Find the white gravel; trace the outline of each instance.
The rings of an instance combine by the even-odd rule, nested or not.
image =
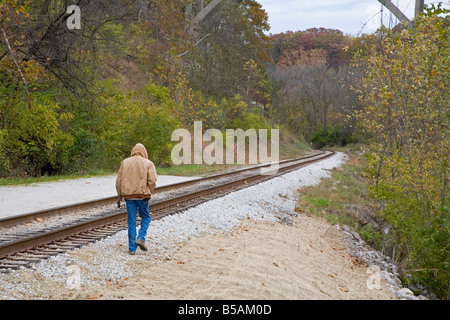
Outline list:
[[[67,298],[71,291],[66,287],[69,276],[67,266],[74,265],[80,269],[81,287],[103,285],[109,281],[115,281],[130,277],[144,266],[171,258],[172,254],[178,250],[182,244],[194,237],[204,234],[226,233],[231,232],[241,224],[240,220],[247,218],[258,220],[287,221],[296,214],[294,210],[298,195],[297,189],[317,184],[321,179],[330,175],[329,170],[342,164],[346,159],[346,154],[339,153],[323,161],[270,180],[204,203],[198,206],[160,220],[151,222],[148,232],[147,241],[150,250],[146,252],[138,250],[135,256],[128,255],[128,245],[127,232],[123,231],[103,240],[49,259],[36,264],[33,270],[22,270],[14,271],[9,274],[0,274],[0,299],[32,299]]]

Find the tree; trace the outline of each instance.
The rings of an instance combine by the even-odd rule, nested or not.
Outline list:
[[[402,267],[402,271],[413,273],[415,277],[433,286],[440,296],[449,298],[449,241],[449,218],[448,150],[450,150],[448,101],[450,101],[450,62],[449,58],[450,48],[448,40],[449,31],[449,16],[439,16],[444,10],[432,7],[426,14],[417,18],[414,31],[404,28],[391,31],[383,29],[379,30],[382,40],[360,63],[367,71],[358,88],[364,108],[359,114],[359,123],[370,137],[369,152],[371,160],[369,170],[373,184],[371,188],[374,195],[386,203],[383,213],[383,218],[394,226],[398,239],[395,258]]]
[[[266,97],[259,92],[264,90],[264,63],[269,60],[266,50],[270,44],[268,36],[264,34],[269,28],[267,15],[258,2],[251,0],[243,1],[239,3],[229,0],[225,0],[208,16],[202,22],[198,29],[198,36],[201,40],[192,52],[184,56],[187,75],[191,86],[196,90],[201,90],[203,94],[220,99],[224,97],[231,98],[239,94],[249,103],[253,100],[257,100],[264,105]]]
[[[272,57],[275,63],[280,67],[285,67],[294,65],[300,63],[305,63],[305,55],[309,56],[312,58],[319,56],[325,58],[326,66],[329,67],[338,68],[349,63],[351,56],[351,52],[342,49],[350,44],[350,38],[344,35],[341,30],[322,28],[311,28],[304,31],[290,32],[273,35],[273,42]]]
[[[271,53],[275,65],[271,70],[271,80],[276,84],[277,90],[272,108],[272,114],[276,121],[284,123],[293,131],[304,136],[310,142],[313,136],[317,137],[316,131],[320,129],[320,136],[328,136],[328,129],[332,124],[334,134],[339,127],[340,133],[334,142],[340,144],[345,144],[352,132],[349,126],[354,121],[350,111],[357,107],[354,98],[354,93],[350,91],[350,87],[355,79],[349,64],[351,54],[348,49],[351,39],[344,36],[342,32],[337,30],[321,28],[313,28],[305,31],[289,32],[273,36],[273,47]]]
[[[167,164],[167,150],[170,144],[160,136],[168,136],[167,131],[180,124],[190,127],[195,120],[203,120],[205,128],[222,128],[225,123],[238,123],[228,117],[226,107],[234,105],[233,98],[240,94],[239,107],[245,107],[238,116],[247,115],[252,119],[241,124],[265,124],[263,117],[270,103],[270,86],[264,64],[269,59],[266,50],[269,45],[267,15],[258,2],[251,0],[243,1],[227,0],[216,7],[197,27],[193,27],[192,20],[197,14],[195,6],[201,2],[189,0],[79,0],[75,1],[37,0],[0,0],[0,171],[1,176],[16,175],[34,175],[115,168],[124,151],[130,149],[141,131],[162,146],[153,145],[158,164]],[[165,99],[159,102],[147,96],[148,90]],[[20,117],[22,121],[14,121],[14,117]],[[137,127],[134,131],[126,125]],[[67,9],[73,6],[75,13]],[[48,118],[46,123],[40,114]],[[33,120],[40,126],[32,126]]]

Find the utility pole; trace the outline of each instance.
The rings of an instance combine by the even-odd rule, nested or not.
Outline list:
[[[222,0],[215,0],[211,1],[208,5],[204,6],[203,0],[201,2],[202,11],[194,18],[194,24],[197,24],[203,20],[216,6],[220,4]]]
[[[377,0],[382,4],[395,15],[396,18],[398,19],[402,22],[407,22],[409,28],[412,28],[412,24],[411,22],[406,15],[402,12],[389,0]]]
[[[416,0],[415,3],[415,16],[414,16],[415,18],[423,12],[424,8],[424,0]]]
[[[213,11],[213,9],[217,7],[223,0],[213,0],[208,4],[205,6],[204,0],[201,0],[200,4],[201,6],[201,10],[199,14],[193,19],[193,24],[197,24],[199,23],[207,16]],[[238,3],[242,2],[242,0],[234,0],[234,2]]]
[[[412,29],[413,25],[410,19],[408,19],[406,15],[399,9],[389,0],[377,0],[382,4],[396,16],[396,18],[403,22],[407,22],[408,26],[408,28]],[[414,18],[415,18],[423,12],[424,6],[424,0],[415,0],[415,11]]]

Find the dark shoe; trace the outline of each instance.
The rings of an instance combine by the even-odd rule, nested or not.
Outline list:
[[[148,250],[147,246],[145,245],[144,241],[140,240],[138,240],[137,239],[136,244],[141,250],[146,251]]]
[[[135,252],[133,251],[129,251],[129,255],[135,255]]]

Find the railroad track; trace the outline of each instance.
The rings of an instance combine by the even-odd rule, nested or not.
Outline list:
[[[25,214],[16,217],[0,219],[0,272],[5,272],[22,267],[29,267],[33,264],[47,258],[88,244],[109,236],[127,228],[127,216],[126,209],[116,207],[117,196],[107,198]],[[183,211],[199,204],[225,195],[229,193],[261,182],[322,160],[331,156],[335,152],[320,152],[313,155],[297,159],[280,161],[277,173],[273,175],[260,175],[260,168],[270,166],[270,164],[239,170],[157,188],[150,204],[150,210],[153,221],[168,215]],[[99,214],[83,216],[67,223],[56,223],[48,227],[39,227],[39,221],[70,217],[80,210],[89,210],[94,207],[100,207]],[[30,231],[22,231],[29,226]],[[37,229],[32,227],[38,225]]]

